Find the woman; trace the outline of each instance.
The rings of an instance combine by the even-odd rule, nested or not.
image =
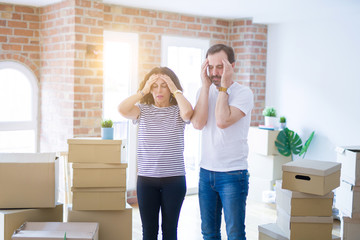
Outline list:
[[[156,240],[157,238],[159,225],[158,221],[160,208],[162,215],[162,227],[163,239],[169,240],[173,240],[177,239],[177,228],[180,211],[186,192],[185,172],[183,152],[184,148],[184,132],[185,124],[190,122],[190,119],[193,113],[193,108],[187,99],[183,96],[181,86],[179,80],[173,71],[166,67],[159,67],[151,70],[145,77],[141,84],[137,93],[127,98],[120,104],[118,109],[120,114],[138,124],[138,148],[137,152],[138,166],[137,195],[143,230],[143,240]]]

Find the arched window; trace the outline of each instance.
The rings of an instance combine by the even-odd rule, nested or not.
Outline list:
[[[38,148],[38,84],[35,75],[26,67],[20,63],[7,61],[5,62],[0,61],[0,152],[37,152]]]

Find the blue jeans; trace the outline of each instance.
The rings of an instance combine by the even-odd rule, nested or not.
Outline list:
[[[201,229],[204,240],[208,240],[212,239],[221,240],[221,235],[220,231],[221,227],[221,221],[222,209],[224,209],[224,213],[227,235],[229,240],[246,240],[245,231],[245,217],[246,201],[248,193],[249,179],[249,175],[247,170],[241,170],[226,172],[214,172],[200,168],[199,193],[199,201],[201,217]]]
[[[163,240],[177,240],[177,228],[180,211],[186,192],[186,183],[185,176],[158,178],[138,176],[137,185],[137,195],[139,208],[143,231],[143,240],[158,240],[159,218],[159,212],[161,208],[162,220],[162,228]]]

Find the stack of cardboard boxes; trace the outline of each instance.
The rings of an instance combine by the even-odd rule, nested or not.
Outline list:
[[[32,221],[47,222],[45,221],[59,222],[63,221],[63,204],[56,204],[58,189],[57,179],[58,167],[58,161],[55,153],[0,153],[0,240],[10,240],[15,230],[28,221]]]
[[[254,201],[263,201],[267,202],[271,201],[271,194],[265,194],[273,192],[276,180],[282,179],[282,165],[287,162],[291,161],[291,157],[281,156],[275,146],[275,141],[279,132],[276,130],[267,130],[256,127],[250,127],[248,137],[249,146],[248,167],[250,175],[248,199]]]
[[[341,217],[341,234],[343,240],[356,240],[360,239],[360,146],[356,146],[350,147],[337,147],[337,161],[342,164],[341,174],[341,178],[340,187],[336,191],[336,197],[335,206],[339,209]]]
[[[277,219],[276,223],[261,225],[259,227],[259,240],[279,239],[302,240],[308,240],[312,239],[320,240],[341,239],[332,235],[333,219],[332,215],[333,195],[332,190],[338,187],[340,183],[340,172],[341,164],[334,162],[317,161],[305,160],[299,160],[287,163],[283,165],[283,180],[277,182],[276,191],[276,197]]]
[[[68,139],[69,151],[68,160],[72,165],[72,208],[68,207],[68,222],[99,222],[99,238],[109,240],[115,239],[132,240],[132,208],[126,202],[126,172],[127,164],[121,162],[125,162],[126,156],[126,146],[123,140],[104,140],[93,138],[87,139]]]

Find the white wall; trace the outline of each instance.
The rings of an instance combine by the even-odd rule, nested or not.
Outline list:
[[[329,161],[336,161],[336,153],[333,149],[337,146],[352,145],[360,145],[360,15],[357,16],[353,15],[344,16],[343,18],[314,20],[307,22],[286,23],[269,25],[268,32],[268,44],[266,104],[275,106],[280,115],[286,115],[288,127],[298,133],[305,142],[312,130],[315,130],[315,135],[305,158],[309,159]]]

